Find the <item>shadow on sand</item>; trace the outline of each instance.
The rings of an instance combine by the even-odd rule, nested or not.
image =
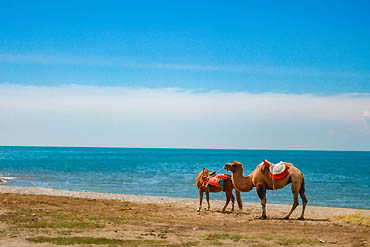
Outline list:
[[[314,218],[316,219],[310,218],[306,218],[303,220],[297,219],[299,218],[294,218],[286,219],[283,217],[268,217],[264,220],[270,220],[289,221],[300,221],[304,222],[304,221],[308,222],[306,221],[319,222],[326,222],[330,221],[329,218]],[[257,217],[253,219],[259,220],[263,220],[263,219],[259,218],[261,217]]]

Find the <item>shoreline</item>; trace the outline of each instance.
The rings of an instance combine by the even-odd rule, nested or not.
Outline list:
[[[157,196],[141,195],[119,194],[110,193],[88,192],[71,191],[37,187],[26,187],[8,186],[5,184],[0,185],[0,193],[4,194],[8,193],[28,195],[42,195],[62,197],[69,197],[90,199],[109,200],[118,200],[126,202],[153,204],[167,204],[190,205],[194,205],[194,209],[198,208],[199,199]],[[310,206],[308,203],[306,210],[309,214],[313,214],[326,216],[345,215],[353,215],[370,216],[370,210],[366,209],[342,208],[318,206]],[[267,203],[267,210],[271,210],[286,211],[290,209],[292,205],[282,204],[271,204]],[[255,209],[261,209],[260,203],[255,203],[243,201],[243,205],[244,209],[248,208]],[[222,207],[226,201],[220,200],[210,200],[211,207]],[[203,204],[203,208],[207,205],[204,197]]]

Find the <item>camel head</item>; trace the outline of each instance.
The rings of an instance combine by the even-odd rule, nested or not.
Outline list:
[[[241,163],[237,161],[233,161],[235,162],[225,164],[224,167],[224,169],[229,171],[234,172],[240,169],[243,169],[243,167],[242,163]]]

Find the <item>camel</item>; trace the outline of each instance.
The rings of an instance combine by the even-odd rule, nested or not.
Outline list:
[[[264,162],[261,162],[249,176],[243,176],[243,165],[237,161],[233,161],[235,162],[225,164],[224,169],[232,172],[232,181],[234,186],[237,191],[244,192],[250,192],[255,186],[258,195],[261,201],[262,209],[262,214],[261,219],[266,219],[266,190],[280,189],[286,186],[287,184],[292,183],[292,190],[294,203],[290,211],[283,219],[288,219],[292,213],[299,204],[298,199],[298,193],[299,193],[303,203],[303,206],[301,216],[297,219],[304,220],[304,214],[306,206],[308,201],[305,195],[305,187],[304,178],[302,172],[298,169],[291,163],[283,162],[286,166],[287,170],[287,177],[277,180],[273,179],[268,168],[266,167]]]
[[[224,179],[224,181],[223,188],[214,186],[209,184],[207,184],[209,179],[208,175],[210,174],[214,174],[215,172],[211,173],[206,169],[204,168],[202,172],[200,172],[196,178],[197,182],[194,184],[198,186],[199,196],[199,207],[196,212],[200,212],[202,205],[204,191],[206,194],[206,198],[208,206],[208,210],[210,209],[209,194],[209,192],[215,193],[223,191],[226,195],[226,202],[221,212],[225,212],[226,208],[228,205],[231,198],[232,204],[232,211],[234,211],[234,197],[232,192],[234,188],[231,179],[231,175],[227,174],[226,173],[227,179]],[[242,202],[240,194],[240,192],[236,190],[236,194],[238,205],[240,210],[242,210]]]

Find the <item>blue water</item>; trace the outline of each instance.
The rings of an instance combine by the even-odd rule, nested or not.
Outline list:
[[[67,190],[148,195],[177,197],[198,198],[197,188],[193,186],[196,176],[204,167],[222,174],[226,172],[223,168],[223,164],[237,160],[244,164],[244,175],[248,175],[262,160],[266,159],[272,162],[286,161],[292,163],[304,173],[306,185],[306,194],[310,205],[357,208],[370,209],[370,152],[314,151],[282,151],[260,150],[217,150],[195,149],[146,149],[124,148],[75,148],[53,147],[0,147],[0,176],[12,176],[16,177],[9,186],[31,186],[44,187]],[[267,203],[292,204],[292,194],[289,185],[282,189],[274,192],[268,191],[267,196]],[[259,202],[255,189],[248,193],[242,193],[243,201],[254,202]],[[211,199],[224,199],[224,193],[211,194]]]

